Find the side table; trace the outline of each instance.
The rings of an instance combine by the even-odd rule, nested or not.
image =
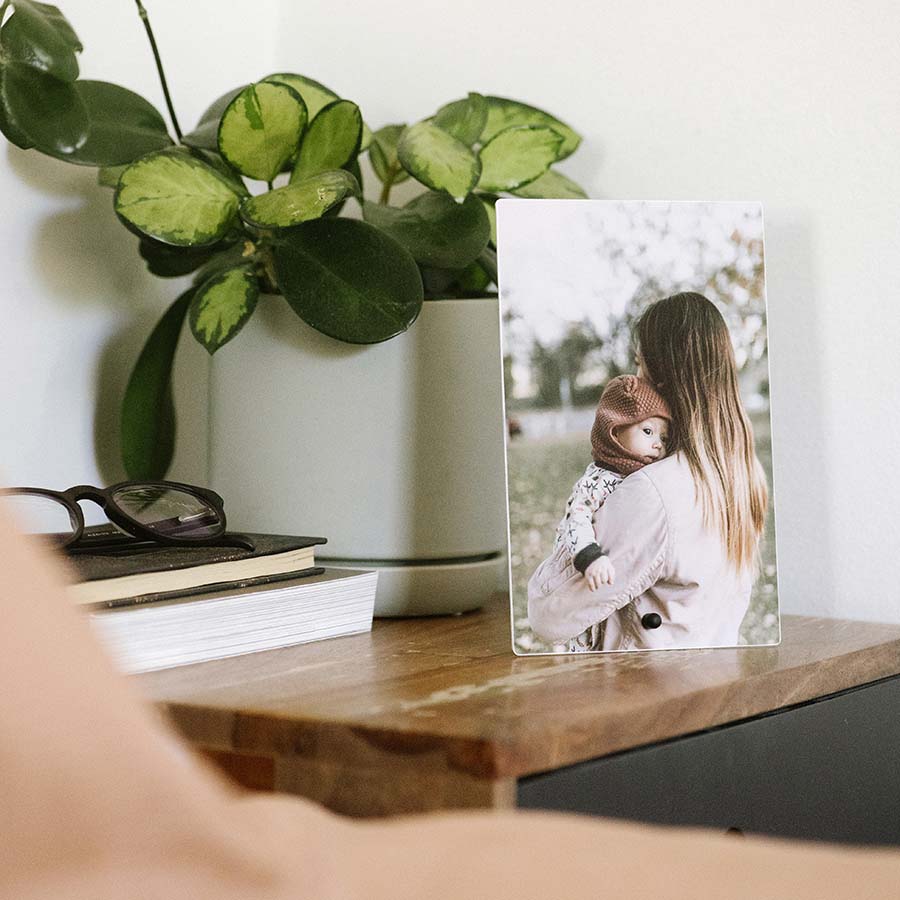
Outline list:
[[[239,781],[251,787],[296,793],[353,816],[388,815],[442,809],[527,807],[561,809],[659,822],[841,841],[900,844],[900,639],[900,626],[792,616],[783,616],[783,641],[775,647],[515,658],[510,649],[508,601],[500,594],[486,609],[465,615],[425,619],[377,620],[371,633],[136,676],[146,696],[162,707],[184,736]]]

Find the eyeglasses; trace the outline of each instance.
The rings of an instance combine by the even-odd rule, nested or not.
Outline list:
[[[118,536],[106,526],[85,528],[84,516],[78,500],[90,500],[100,505],[111,523],[128,536],[170,545],[211,543],[225,534],[226,524],[223,499],[210,489],[171,481],[127,481],[105,488],[79,485],[60,492],[41,488],[21,487],[0,490],[0,503],[10,511],[23,530],[53,539],[59,546],[68,548],[80,541],[109,543]]]

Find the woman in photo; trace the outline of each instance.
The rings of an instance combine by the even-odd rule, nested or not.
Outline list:
[[[637,322],[638,374],[656,388],[671,412],[667,456],[627,476],[597,511],[594,520],[595,538],[615,574],[610,582],[590,581],[576,570],[562,583],[528,597],[528,623],[539,638],[552,643],[568,642],[593,629],[595,649],[612,650],[736,646],[758,567],[758,549],[769,497],[762,468],[756,456],[752,429],[740,398],[734,354],[727,325],[715,306],[699,293],[680,293],[652,303]]]

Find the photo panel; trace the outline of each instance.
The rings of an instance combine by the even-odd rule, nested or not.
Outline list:
[[[762,207],[754,202],[614,202],[590,200],[503,200],[497,203],[499,281],[501,302],[510,546],[510,591],[513,649],[519,655],[779,644],[780,626],[777,584]]]

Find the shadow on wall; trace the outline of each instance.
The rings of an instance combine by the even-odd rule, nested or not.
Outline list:
[[[814,251],[811,221],[800,212],[789,210],[768,210],[766,216],[766,266],[774,473],[777,532],[779,593],[782,613],[830,616],[837,615],[833,561],[837,538],[829,504],[835,474],[829,470],[826,430],[821,322],[817,319],[817,289],[812,263]]]
[[[9,147],[8,157],[11,167],[19,179],[37,192],[59,198],[64,208],[46,217],[41,223],[33,247],[32,271],[39,285],[55,301],[70,307],[88,306],[116,310],[132,310],[135,305],[135,298],[145,291],[152,298],[156,292],[146,290],[149,279],[137,251],[138,239],[126,230],[118,220],[112,208],[113,190],[97,185],[96,168],[73,166],[41,155],[33,151],[19,151]]]
[[[161,279],[150,274],[138,253],[138,239],[119,222],[112,208],[113,190],[97,185],[97,169],[70,165],[30,151],[9,147],[6,154],[16,178],[38,195],[48,197],[49,214],[39,220],[28,253],[28,277],[33,280],[38,299],[64,322],[85,321],[86,328],[74,327],[72,345],[53,348],[53,354],[74,354],[93,375],[93,454],[100,477],[108,484],[125,478],[119,444],[121,405],[128,377],[146,339],[167,306],[183,291],[191,278]],[[179,429],[176,454],[168,477],[204,482],[208,480],[206,405],[209,358],[184,328],[176,360],[174,378]],[[56,385],[54,390],[75,390],[73,385]],[[76,336],[89,344],[74,343]]]

